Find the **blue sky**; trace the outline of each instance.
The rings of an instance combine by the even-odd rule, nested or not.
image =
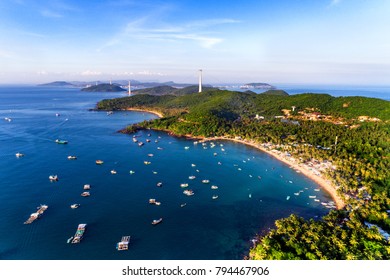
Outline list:
[[[0,0],[0,83],[37,83],[58,80],[81,80],[85,81],[115,79],[127,79],[187,82],[196,82],[197,69],[203,68],[204,81],[209,83],[266,82],[277,84],[295,83],[306,84],[390,85],[390,0],[278,0],[272,1],[250,0],[233,1],[173,0],[162,1],[148,0],[89,1],[61,0]]]

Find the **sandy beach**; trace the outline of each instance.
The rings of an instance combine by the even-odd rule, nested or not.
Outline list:
[[[126,111],[133,111],[144,112],[151,113],[156,115],[160,118],[164,117],[163,116],[163,114],[157,111],[143,109],[141,108],[127,108]]]
[[[239,143],[253,147],[262,151],[270,155],[286,164],[295,170],[296,170],[315,182],[329,194],[335,202],[337,209],[342,209],[345,205],[344,201],[337,194],[335,186],[328,180],[327,180],[321,176],[321,173],[313,171],[313,168],[307,165],[300,163],[295,162],[294,158],[288,158],[283,156],[275,151],[267,149],[260,144],[253,141],[243,140],[231,138],[221,137],[213,137],[211,138],[203,138],[202,141],[209,141],[224,140],[231,141]]]

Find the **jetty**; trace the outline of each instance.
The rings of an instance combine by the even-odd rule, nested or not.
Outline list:
[[[38,210],[36,212],[32,213],[28,219],[23,223],[25,224],[30,224],[40,217],[47,209],[49,207],[46,205],[42,205],[38,207],[37,206]]]

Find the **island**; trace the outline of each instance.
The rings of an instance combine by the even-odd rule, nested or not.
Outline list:
[[[277,88],[267,83],[261,83],[257,82],[259,83],[251,83],[245,84],[239,87],[242,89],[275,89]]]
[[[390,259],[390,247],[388,231],[390,233],[390,148],[390,102],[382,99],[359,97],[334,97],[327,94],[305,93],[293,95],[263,94],[213,89],[205,92],[180,95],[170,94],[158,95],[140,94],[129,97],[103,100],[96,105],[97,110],[143,110],[159,113],[160,118],[131,125],[121,130],[122,133],[133,133],[141,129],[151,129],[165,131],[173,135],[192,138],[204,141],[219,139],[239,142],[255,147],[279,159],[315,181],[333,197],[334,204],[327,205],[330,211],[326,216],[306,220],[293,214],[286,218],[275,221],[275,226],[266,233],[260,233],[253,241],[253,246],[246,258],[251,259]]]
[[[37,85],[39,86],[43,86],[50,87],[50,86],[55,87],[74,87],[75,85],[71,83],[64,81],[55,81],[53,82],[42,84]]]
[[[82,89],[81,90],[81,91],[88,92],[118,92],[125,91],[127,90],[117,85],[109,83],[104,83],[102,84],[95,85],[93,86],[89,86]]]

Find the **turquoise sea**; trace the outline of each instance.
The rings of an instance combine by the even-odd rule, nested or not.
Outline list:
[[[0,214],[0,259],[34,260],[157,259],[242,259],[248,252],[253,238],[273,226],[275,220],[294,213],[307,218],[319,218],[330,211],[312,198],[327,202],[331,198],[313,182],[277,160],[253,148],[235,143],[219,141],[202,145],[186,139],[172,137],[163,132],[143,131],[136,134],[138,141],[145,143],[141,147],[132,141],[132,136],[116,133],[126,125],[157,117],[151,114],[138,112],[117,112],[109,116],[104,112],[89,111],[100,99],[121,96],[121,94],[103,93],[87,93],[71,88],[21,87],[5,87],[0,87]],[[86,222],[87,228],[81,244],[68,244],[66,240],[75,234],[77,225]],[[50,206],[42,216],[31,224],[23,224],[41,203]],[[125,235],[132,236],[128,251],[116,251],[116,243]],[[185,197],[181,183],[188,183],[195,195]],[[82,197],[84,183],[91,185],[90,197]],[[55,144],[55,139],[68,140],[68,145]],[[151,225],[152,220],[162,217],[163,221],[155,226]],[[162,203],[158,206],[149,204],[151,197]],[[49,175],[58,175],[58,182],[50,182]],[[71,209],[70,204],[80,203],[79,209]],[[68,155],[77,155],[77,160],[67,160]],[[104,160],[104,165],[95,165],[97,159]],[[19,152],[26,156],[18,158],[14,155]],[[110,170],[116,170],[118,174],[111,174]],[[209,180],[209,184],[201,183],[205,179]],[[163,187],[155,186],[162,181]],[[210,189],[215,184],[219,189]],[[213,195],[218,195],[218,199],[212,199]],[[197,177],[190,181],[189,176]]]

